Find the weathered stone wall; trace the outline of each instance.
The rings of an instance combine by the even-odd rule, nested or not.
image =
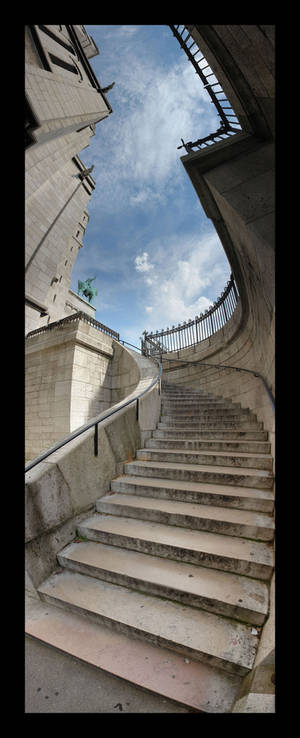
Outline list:
[[[57,41],[39,26],[26,27],[26,68],[25,73],[26,95],[39,124],[33,135],[36,142],[40,144],[97,122],[107,116],[112,111],[105,96],[101,93],[99,84],[92,82],[86,70],[86,66],[76,51],[74,42],[65,26],[60,30],[52,26],[45,27],[59,40]],[[53,56],[63,62],[64,67],[54,62]],[[75,68],[75,73],[66,68],[65,63]],[[72,54],[63,46],[62,42],[71,47]],[[40,47],[42,51],[42,58],[39,53]]]
[[[143,436],[148,435],[157,426],[160,410],[160,397],[157,385],[150,389],[152,382],[158,374],[158,368],[154,363],[131,351],[127,361],[137,372],[139,379],[134,391],[126,395],[126,401],[133,400],[140,393],[146,391],[139,403],[139,417],[137,421],[136,402],[123,409],[118,409],[122,402],[114,405],[115,413],[110,417],[102,420],[98,427],[98,456],[94,456],[94,428],[88,430],[58,450],[27,473],[25,477],[25,546],[26,588],[33,597],[39,584],[57,567],[56,554],[75,537],[77,524],[95,505],[96,500],[108,492],[110,487],[110,481],[120,473],[123,463],[135,457],[136,450],[141,446]],[[96,420],[101,421],[101,413]]]
[[[135,354],[83,319],[75,319],[26,338],[25,377],[25,439],[26,461],[31,460],[92,418],[121,400],[134,391],[144,372],[143,361],[147,377],[150,363],[142,357],[136,362]]]
[[[26,269],[25,296],[45,304],[47,314],[40,318],[40,312],[36,311],[28,317],[26,312],[25,329],[26,333],[48,323],[65,317],[70,311],[66,305],[70,283],[71,274],[78,252],[82,245],[82,241],[88,221],[87,205],[93,188],[80,182],[79,175],[80,170],[73,159],[65,162],[63,156],[58,169],[53,163],[48,155],[43,159],[38,161],[27,170],[27,182],[30,174],[30,181],[26,190],[26,211],[25,256]],[[76,161],[84,168],[77,156]]]
[[[76,320],[50,329],[26,339],[25,378],[25,424],[26,460],[32,459],[72,431],[86,422],[90,418],[108,408],[112,403],[112,375],[113,339],[82,320]]]
[[[25,89],[26,93],[25,212],[25,334],[40,327],[69,315],[72,310],[67,304],[71,273],[88,221],[87,205],[96,184],[90,174],[81,181],[84,167],[77,154],[89,145],[90,137],[94,135],[96,123],[108,116],[113,111],[87,59],[98,53],[97,47],[82,26],[48,25],[27,25],[25,29]]]

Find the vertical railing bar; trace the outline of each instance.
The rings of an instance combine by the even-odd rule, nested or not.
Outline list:
[[[94,455],[97,456],[98,456],[98,423],[95,423],[94,432]]]
[[[193,345],[197,344],[196,343],[196,338],[195,329],[196,323],[195,319],[194,319],[192,327],[193,339]]]
[[[185,321],[182,325],[174,326],[163,331],[148,334],[144,333],[145,338],[143,344],[143,349],[150,355],[154,355],[162,351],[171,352],[180,350],[197,344],[214,334],[226,324],[233,314],[236,308],[239,297],[233,274],[231,274],[228,282],[219,299],[206,312],[190,321]],[[153,341],[148,342],[148,336],[153,337]],[[154,347],[152,344],[154,340]]]

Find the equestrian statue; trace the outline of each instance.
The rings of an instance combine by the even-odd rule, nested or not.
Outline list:
[[[91,304],[91,300],[99,293],[97,293],[97,289],[92,287],[91,283],[95,278],[96,277],[92,278],[89,278],[84,281],[78,280],[78,294],[82,293],[89,301]]]

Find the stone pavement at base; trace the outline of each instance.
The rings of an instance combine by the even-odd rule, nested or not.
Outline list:
[[[108,674],[103,671],[99,671],[69,655],[57,651],[42,643],[26,636],[25,643],[25,713],[110,713],[114,714],[125,713],[188,713],[192,711],[161,697],[136,688],[132,685]]]

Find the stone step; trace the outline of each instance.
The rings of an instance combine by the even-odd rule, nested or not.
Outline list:
[[[237,402],[233,402],[230,398],[226,398],[221,396],[207,393],[199,393],[175,392],[169,393],[162,390],[162,400],[169,402],[185,401],[190,402],[190,401],[199,402],[217,402],[225,403],[229,405],[241,405]]]
[[[225,416],[215,417],[209,416],[206,418],[198,414],[194,414],[189,416],[185,415],[181,416],[175,415],[161,415],[160,420],[158,424],[158,428],[169,426],[176,428],[200,428],[215,429],[224,428],[251,429],[255,428],[258,430],[263,429],[263,424],[253,418],[246,417],[242,418],[234,416],[230,417],[226,415]]]
[[[271,491],[230,485],[210,484],[155,478],[125,475],[112,480],[110,485],[111,491],[142,496],[196,503],[247,510],[253,510],[257,512],[273,512],[274,504],[274,496]]]
[[[182,386],[170,387],[166,387],[162,382],[162,394],[165,395],[180,395],[178,396],[186,395],[190,397],[198,396],[202,397],[206,397],[211,398],[220,397],[220,396],[202,389],[197,388],[190,388]]]
[[[244,432],[262,430],[262,423],[244,423],[233,421],[212,422],[206,421],[207,422],[179,421],[174,422],[174,419],[167,420],[164,418],[163,422],[159,421],[157,425],[157,430],[165,430],[169,431],[169,429],[178,430],[209,431],[213,431],[215,435],[219,435],[219,432],[228,431],[246,431]]]
[[[227,451],[242,452],[260,454],[269,454],[271,450],[271,443],[262,441],[232,440],[213,439],[215,440],[203,439],[201,440],[196,438],[187,440],[185,434],[181,434],[181,438],[158,437],[156,434],[154,438],[148,439],[145,443],[145,448],[158,449],[162,448],[171,449],[203,450],[216,451]]]
[[[221,465],[217,467],[201,464],[189,464],[153,461],[153,462],[148,461],[137,460],[124,463],[124,473],[130,475],[165,478],[186,481],[202,482],[235,485],[265,489],[273,489],[273,476],[269,471],[256,469],[229,468]]]
[[[106,581],[136,589],[142,592],[166,598],[245,622],[260,626],[264,623],[268,614],[268,587],[265,582],[238,575],[197,566],[103,544],[90,541],[78,543],[71,543],[57,556],[61,566]]]
[[[133,639],[126,635],[90,621],[84,616],[67,611],[36,599],[30,598],[26,614],[26,631],[27,635],[86,663],[93,667],[126,681],[137,687],[154,693],[200,713],[231,713],[241,682],[241,677],[199,662],[192,661],[175,652],[137,639]]]
[[[260,454],[256,455],[246,452],[239,452],[235,454],[222,451],[217,452],[208,450],[189,449],[179,448],[175,449],[169,448],[147,448],[137,450],[136,455],[137,459],[153,461],[166,461],[184,463],[221,465],[223,466],[249,468],[263,469],[272,471],[273,461],[271,454]]]
[[[162,399],[161,403],[163,407],[177,408],[185,408],[196,407],[200,409],[223,409],[242,410],[246,410],[246,412],[250,412],[249,409],[243,409],[240,405],[220,400],[194,400],[190,399],[190,400],[185,399],[171,400]]]
[[[153,555],[220,570],[264,580],[269,580],[273,569],[273,554],[271,544],[225,535],[211,533],[129,518],[106,515],[96,513],[78,525],[79,535],[90,540],[99,541],[103,543],[135,550]]]
[[[153,498],[146,498],[142,496],[118,493],[103,496],[96,501],[96,508],[98,512],[140,519],[197,530],[205,530],[226,535],[243,537],[263,541],[272,541],[274,536],[274,523],[272,518],[266,514],[249,511],[170,500]]]
[[[232,414],[249,415],[251,410],[245,408],[235,407],[232,405],[227,405],[223,403],[218,404],[214,403],[204,403],[192,402],[188,403],[186,402],[178,403],[180,402],[173,403],[162,401],[161,406],[165,412],[168,410],[170,414],[177,413],[189,413],[194,410],[200,413],[228,413]]]
[[[179,421],[189,419],[202,422],[208,421],[215,422],[219,422],[223,420],[241,422],[258,422],[254,415],[247,414],[243,414],[239,411],[220,410],[204,411],[200,411],[193,407],[188,411],[185,409],[181,412],[177,410],[171,411],[169,409],[161,412],[160,419],[162,422],[166,418],[172,418],[176,421]]]
[[[203,428],[202,429],[178,428],[174,428],[171,426],[164,426],[153,431],[153,438],[167,438],[171,439],[174,438],[197,439],[214,439],[228,440],[237,439],[249,440],[268,441],[268,431],[260,430],[248,430],[224,429],[211,430]]]
[[[42,600],[89,617],[92,621],[100,623],[125,634],[169,649],[203,663],[209,663],[230,673],[245,675],[252,669],[258,644],[258,637],[252,633],[253,628],[249,625],[175,602],[139,592],[125,587],[106,582],[72,571],[62,570],[60,574],[54,574],[39,587],[39,594]]]

